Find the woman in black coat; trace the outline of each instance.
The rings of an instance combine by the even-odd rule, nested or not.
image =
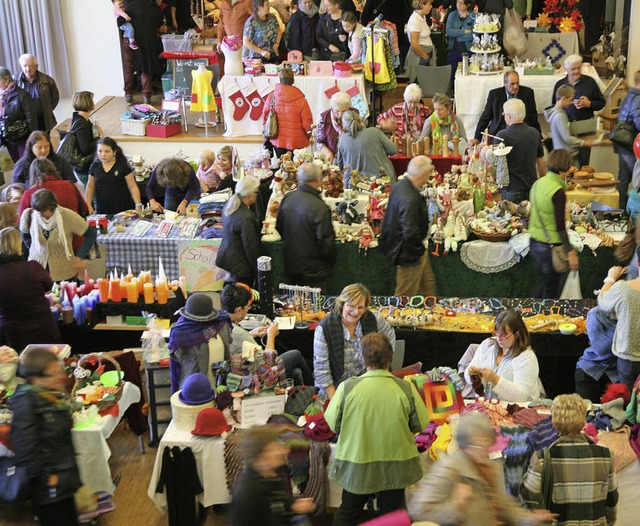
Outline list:
[[[348,34],[343,30],[341,18],[343,11],[339,0],[324,0],[324,4],[326,12],[320,16],[316,29],[316,38],[319,50],[320,60],[343,61],[348,57]]]
[[[37,261],[27,261],[23,253],[23,240],[17,228],[8,227],[0,230],[0,344],[9,346],[19,351],[31,343],[61,343],[62,339],[58,328],[51,315],[49,303],[44,294],[52,289],[53,282],[48,272]]]
[[[60,178],[75,184],[76,180],[73,169],[68,161],[55,153],[49,137],[47,133],[40,131],[35,131],[30,134],[25,145],[25,150],[22,156],[17,162],[14,167],[13,176],[13,183],[23,183],[27,189],[32,185],[29,179],[29,172],[32,162],[37,158],[43,157],[49,159],[55,166]]]
[[[14,163],[23,155],[26,140],[30,133],[37,129],[37,112],[35,103],[29,94],[16,84],[7,68],[0,67],[0,143],[6,146]]]
[[[35,512],[42,526],[74,526],[79,524],[73,495],[81,484],[71,433],[73,424],[64,387],[67,377],[62,363],[52,351],[43,347],[35,347],[22,352],[19,363],[19,373],[26,381],[18,387],[9,402],[13,413],[11,436],[17,466],[25,467],[30,481],[30,498],[35,508]]]
[[[259,192],[260,183],[257,178],[245,177],[236,184],[236,193],[230,199],[225,207],[223,215],[223,237],[216,261],[216,265],[229,273],[229,281],[240,282],[252,286],[257,273],[257,260],[260,254],[260,234],[261,230],[258,218],[250,207],[255,203]]]

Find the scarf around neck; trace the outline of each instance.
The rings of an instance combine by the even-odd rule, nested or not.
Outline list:
[[[168,347],[173,353],[179,349],[187,349],[191,347],[198,347],[212,338],[216,338],[226,323],[231,327],[231,321],[228,313],[224,311],[218,311],[218,317],[210,322],[200,322],[191,320],[181,316],[176,324],[171,327]]]
[[[300,4],[298,5],[298,9],[305,14],[310,18],[314,17],[318,12],[318,7],[314,4],[316,3],[312,3],[312,5],[311,9],[306,9]]]
[[[405,135],[409,135],[415,139],[416,139],[419,134],[421,130],[418,129],[419,113],[419,105],[415,103],[413,111],[410,115],[408,109],[406,101],[403,105],[403,115],[404,129]]]
[[[436,137],[441,140],[442,134],[441,126],[445,126],[449,127],[449,134],[450,138],[454,136],[459,136],[459,130],[457,124],[455,115],[453,113],[449,113],[449,115],[446,119],[442,119],[438,118],[435,112],[430,116],[430,121],[432,133],[432,138]]]
[[[31,222],[29,230],[31,238],[31,247],[29,253],[29,260],[35,260],[46,268],[49,257],[49,252],[48,237],[43,233],[47,232],[51,235],[56,228],[58,232],[58,243],[63,247],[65,255],[68,260],[72,259],[74,255],[69,246],[67,239],[60,207],[58,205],[52,217],[48,219],[43,218],[40,213],[32,209],[32,213]],[[43,244],[40,235],[46,238]]]

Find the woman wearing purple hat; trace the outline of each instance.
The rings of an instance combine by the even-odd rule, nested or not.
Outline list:
[[[180,388],[187,377],[197,372],[210,374],[211,359],[209,349],[209,340],[220,337],[224,346],[224,355],[226,360],[229,356],[229,348],[231,341],[231,321],[229,315],[223,311],[219,312],[214,308],[211,297],[203,293],[195,293],[187,299],[185,307],[179,310],[180,317],[177,323],[172,326],[168,345],[170,352],[171,393],[175,392]]]

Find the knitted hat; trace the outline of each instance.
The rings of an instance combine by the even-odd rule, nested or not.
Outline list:
[[[212,387],[210,381],[206,375],[202,373],[194,373],[187,377],[184,381],[178,397],[180,401],[188,405],[199,405],[207,403],[211,401],[215,398],[215,392]]]
[[[179,309],[178,313],[182,316],[193,321],[202,322],[206,322],[214,320],[218,317],[218,311],[213,306],[212,299],[207,294],[199,293],[195,293],[187,299],[185,307]]]
[[[208,408],[201,411],[198,415],[195,428],[192,430],[192,434],[196,435],[211,436],[218,436],[230,430],[232,426],[228,424],[224,415],[219,409],[213,408]]]
[[[304,430],[304,433],[309,439],[317,441],[326,441],[332,439],[336,434],[331,430],[322,413],[318,413],[309,417],[307,424]]]

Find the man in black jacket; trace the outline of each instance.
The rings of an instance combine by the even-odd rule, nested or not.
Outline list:
[[[489,92],[486,104],[475,131],[474,138],[468,142],[472,145],[479,143],[482,139],[482,134],[488,126],[490,136],[495,135],[500,131],[506,128],[506,124],[503,113],[503,106],[506,101],[516,97],[524,102],[526,110],[525,123],[541,132],[538,120],[538,116],[534,93],[532,89],[524,86],[521,86],[519,82],[519,74],[514,71],[507,71],[503,77],[503,87],[494,89]]]
[[[420,191],[433,171],[432,161],[426,156],[417,156],[410,161],[406,175],[394,186],[389,200],[380,238],[380,247],[393,265],[397,267],[395,296],[431,295],[436,295],[436,280],[430,265],[426,249],[423,243],[428,234],[428,216],[426,202]]]
[[[37,109],[38,123],[37,129],[49,133],[55,126],[57,122],[54,111],[59,102],[59,92],[55,80],[51,77],[39,71],[37,58],[31,54],[24,54],[20,56],[19,61],[22,71],[14,76],[17,85],[29,93],[36,104]]]
[[[284,267],[288,283],[322,288],[331,273],[336,253],[335,235],[331,219],[331,211],[321,198],[319,193],[322,182],[322,173],[320,167],[312,163],[304,163],[298,170],[298,189],[284,196],[279,210],[276,227],[283,239]]]

